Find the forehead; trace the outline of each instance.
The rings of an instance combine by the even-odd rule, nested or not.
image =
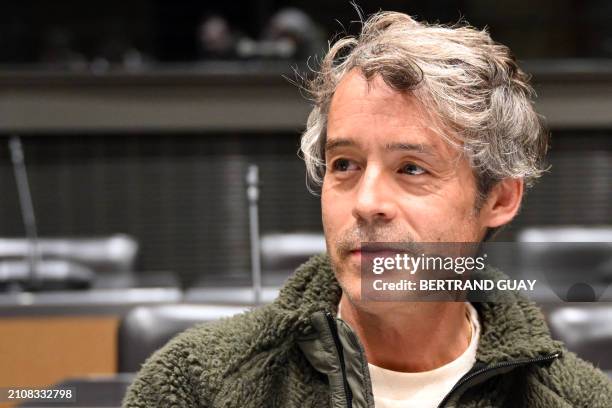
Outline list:
[[[387,143],[391,140],[395,142],[420,143],[434,146],[438,149],[457,152],[437,133],[444,128],[440,124],[410,92],[400,92],[390,88],[378,74],[368,81],[358,69],[354,69],[345,75],[338,85],[331,102],[328,119],[327,131],[328,141],[335,138],[346,138],[357,139],[361,142],[370,144]],[[451,137],[450,133],[444,136]]]

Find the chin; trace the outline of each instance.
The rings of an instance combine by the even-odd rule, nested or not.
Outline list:
[[[339,263],[334,262],[333,267],[335,276],[341,287],[344,294],[346,294],[352,302],[361,302],[361,276],[360,265],[356,265],[348,261],[345,262]]]
[[[342,285],[343,291],[348,297],[352,304],[362,304],[362,294],[360,281],[356,282],[351,281],[348,285],[344,284]]]

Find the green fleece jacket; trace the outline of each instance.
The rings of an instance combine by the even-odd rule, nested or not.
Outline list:
[[[341,293],[327,256],[319,255],[302,265],[286,283],[273,303],[212,323],[198,325],[180,334],[148,359],[129,388],[123,402],[124,407],[296,407],[374,408],[370,378],[362,345],[350,326],[335,317]],[[541,313],[533,303],[516,295],[513,302],[494,303],[490,302],[474,303],[482,323],[475,367],[459,381],[439,406],[444,407],[565,407],[612,408],[612,385],[604,374],[563,347],[561,343],[552,340]]]

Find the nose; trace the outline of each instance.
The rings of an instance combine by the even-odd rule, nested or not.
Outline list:
[[[367,167],[364,171],[357,187],[357,195],[353,207],[352,213],[355,218],[369,223],[391,221],[396,215],[397,209],[390,183],[392,182],[384,172],[378,167],[372,165]]]

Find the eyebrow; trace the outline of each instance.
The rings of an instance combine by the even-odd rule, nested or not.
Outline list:
[[[428,155],[432,156],[436,156],[435,151],[432,146],[418,143],[416,144],[410,143],[406,143],[396,142],[394,143],[389,143],[385,145],[386,150],[393,151],[414,151]],[[339,147],[350,146],[358,146],[358,143],[351,139],[347,138],[336,138],[332,140],[327,140],[325,144],[325,152],[332,150]]]
[[[392,151],[398,150],[405,151],[414,151],[428,155],[435,156],[435,150],[430,145],[422,144],[400,143],[390,143],[385,146],[386,149]]]
[[[336,138],[332,140],[326,140],[325,147],[325,152],[332,150],[339,147],[350,146],[357,146],[357,143],[350,139],[342,138]]]

